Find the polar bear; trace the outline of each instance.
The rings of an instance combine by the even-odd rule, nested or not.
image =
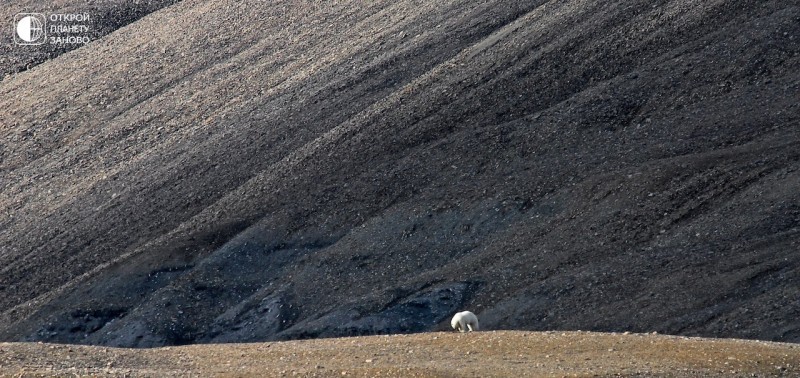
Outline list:
[[[451,321],[451,327],[459,332],[478,331],[479,327],[477,316],[473,313],[469,311],[464,311],[455,314]]]

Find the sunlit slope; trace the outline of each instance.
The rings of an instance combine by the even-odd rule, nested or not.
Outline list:
[[[3,338],[136,346],[417,331],[436,328],[457,309],[471,308],[488,328],[638,330],[798,341],[798,288],[800,201],[798,93],[799,7],[782,1],[653,2],[437,1],[338,2],[186,1],[152,14],[85,47],[2,81],[0,153],[0,303]]]
[[[3,22],[3,30],[0,34],[0,81],[18,72],[24,71],[67,52],[83,46],[85,41],[94,41],[155,11],[178,2],[179,0],[111,0],[96,1],[64,0],[47,1],[32,0],[5,0],[0,11],[0,18]],[[44,33],[47,39],[38,41],[44,43],[33,45],[18,45],[15,41],[15,27],[6,29],[19,17],[23,17],[22,13],[38,13],[45,17]],[[79,32],[60,30],[59,27],[79,26]],[[67,22],[61,22],[74,15],[80,15],[80,19]],[[54,42],[51,38],[60,38]],[[67,38],[67,43],[61,40]]]

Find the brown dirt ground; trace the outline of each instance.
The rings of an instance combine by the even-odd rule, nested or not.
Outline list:
[[[439,332],[403,335],[353,337],[265,343],[201,345],[147,349],[125,349],[37,343],[0,343],[0,376],[42,376],[74,374],[81,376],[161,376],[165,375],[240,376],[350,376],[365,377],[388,376],[478,376],[482,377],[541,376],[609,376],[613,375],[680,376],[797,376],[800,372],[800,345],[733,339],[708,339],[646,334],[619,334],[584,332],[549,332],[492,331],[464,334]]]

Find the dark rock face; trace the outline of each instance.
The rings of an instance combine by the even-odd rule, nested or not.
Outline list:
[[[279,335],[283,338],[320,337],[335,337],[390,333],[419,332],[431,329],[441,322],[447,319],[460,308],[468,298],[471,285],[467,283],[454,283],[442,285],[393,300],[382,309],[375,311],[363,310],[358,312],[351,309],[332,313],[306,323],[299,324]]]
[[[141,347],[193,343],[255,341],[447,329],[451,314],[466,309],[476,312],[484,329],[561,329],[653,332],[800,342],[800,104],[800,7],[785,1],[606,1],[602,2],[488,1],[394,1],[315,3],[214,0],[181,2],[153,13],[84,47],[2,80],[0,88],[0,148],[0,338]]]

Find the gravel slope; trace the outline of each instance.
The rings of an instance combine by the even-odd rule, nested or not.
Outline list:
[[[48,37],[67,37],[71,35],[75,36],[88,37],[90,41],[97,40],[108,34],[137,20],[146,15],[164,7],[174,4],[177,0],[109,0],[95,1],[58,0],[45,2],[34,0],[6,0],[0,10],[0,19],[12,23],[16,14],[21,13],[37,13],[44,14],[48,22],[51,15],[77,14],[88,14],[90,18],[84,22],[67,22],[62,25],[80,25],[88,27],[88,31],[72,34],[64,32],[52,32],[49,27],[44,29]],[[15,46],[14,35],[5,31],[0,34],[0,79],[8,78],[12,74],[23,71],[67,52],[83,46],[83,43],[61,44],[46,43],[41,45]]]
[[[404,1],[342,2],[187,0],[155,12],[87,46],[2,80],[0,89],[0,159],[0,339],[146,347],[201,342],[252,341],[441,330],[452,313],[468,307],[491,329],[588,329],[800,341],[800,254],[800,121],[797,100],[800,96],[800,6],[785,1]]]

